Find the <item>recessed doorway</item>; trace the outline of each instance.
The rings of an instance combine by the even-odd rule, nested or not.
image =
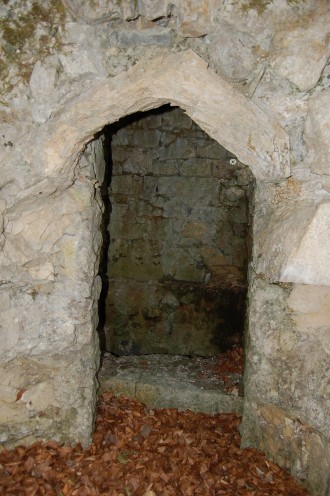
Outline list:
[[[135,368],[147,368],[152,382],[158,381],[156,371],[161,368],[163,375],[174,378],[181,369],[180,383],[193,381],[194,386],[206,389],[213,384],[221,389],[221,378],[216,375],[217,360],[223,355],[229,373],[235,374],[230,386],[235,393],[242,395],[242,383],[234,364],[228,369],[228,361],[233,350],[237,361],[243,358],[242,353],[247,291],[247,269],[249,254],[254,178],[249,168],[237,160],[235,156],[212,139],[179,108],[166,105],[155,110],[133,114],[105,129],[105,155],[107,166],[104,183],[101,189],[105,207],[103,227],[103,253],[99,270],[104,284],[100,300],[100,322],[99,329],[105,370],[100,373],[101,381],[114,385],[106,379],[108,373],[120,378],[120,389],[126,392],[136,391]],[[123,383],[126,372],[128,385],[134,383],[133,389]],[[206,374],[212,378],[206,382]]]

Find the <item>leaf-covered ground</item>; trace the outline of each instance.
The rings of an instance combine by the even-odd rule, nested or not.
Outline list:
[[[266,460],[262,454],[253,449],[239,449],[240,439],[238,428],[241,419],[235,414],[224,414],[210,415],[188,411],[180,412],[174,409],[149,410],[142,404],[133,399],[115,397],[110,393],[106,393],[100,399],[95,432],[92,445],[84,451],[80,445],[74,447],[59,445],[53,441],[4,451],[0,455],[0,494],[19,496],[177,496],[306,496],[307,492],[299,486],[278,466]]]

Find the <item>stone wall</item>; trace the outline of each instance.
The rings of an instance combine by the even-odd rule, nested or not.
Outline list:
[[[0,237],[0,308],[1,314],[0,441],[9,445],[52,437],[70,442],[90,442],[95,404],[98,349],[95,328],[97,324],[96,311],[100,282],[97,272],[99,266],[101,209],[98,179],[93,163],[99,159],[101,129],[125,116],[170,104],[181,107],[198,126],[249,168],[256,178],[252,257],[249,272],[249,299],[244,414],[242,428],[243,444],[263,448],[269,457],[285,466],[317,496],[329,495],[329,377],[330,195],[329,142],[330,87],[329,4],[328,0],[274,1],[222,0],[124,1],[37,1],[9,0],[0,4],[1,56],[0,118],[1,122]],[[79,161],[87,144],[96,139],[83,173]]]
[[[253,176],[249,169],[213,140],[179,109],[165,109],[128,119],[114,129],[111,142],[112,160],[110,236],[109,264],[108,268],[109,292],[106,304],[107,309],[106,330],[107,349],[117,354],[138,354],[159,353],[211,355],[228,348],[233,342],[234,335],[242,335],[245,314],[248,220],[248,198],[253,188]]]

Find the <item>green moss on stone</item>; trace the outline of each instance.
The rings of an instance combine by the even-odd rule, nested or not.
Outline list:
[[[6,17],[0,19],[1,42],[2,56],[0,59],[0,68],[2,76],[2,86],[0,90],[0,95],[4,95],[12,90],[15,85],[20,82],[28,83],[33,67],[37,60],[41,60],[55,52],[61,47],[60,27],[64,28],[66,13],[61,0],[52,0],[48,5],[41,1],[34,1],[29,11],[24,9],[25,2],[21,2],[17,7],[16,11]]]

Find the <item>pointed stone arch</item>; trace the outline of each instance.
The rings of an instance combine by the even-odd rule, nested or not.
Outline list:
[[[244,96],[236,91],[219,76],[209,69],[205,61],[190,50],[177,54],[172,54],[152,60],[142,61],[125,73],[113,78],[93,83],[92,87],[84,92],[53,117],[44,128],[42,149],[44,149],[44,170],[48,175],[63,173],[74,165],[84,144],[91,140],[105,125],[110,124],[127,115],[140,111],[145,111],[169,103],[182,108],[201,128],[244,163],[249,166],[257,179],[269,181],[279,180],[290,176],[289,151],[289,137],[276,120],[269,116]]]

